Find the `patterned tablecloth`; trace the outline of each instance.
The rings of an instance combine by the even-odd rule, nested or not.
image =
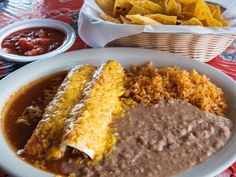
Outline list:
[[[77,25],[78,13],[83,2],[82,0],[5,0],[5,2],[1,2],[4,0],[0,0],[0,28],[6,26],[6,25],[19,20],[29,18],[51,18],[55,19],[60,20],[69,24],[77,31]],[[226,49],[223,53],[207,63],[219,69],[227,74],[235,80],[236,80],[236,40],[231,46]],[[13,63],[7,62],[1,59],[0,60],[0,79],[15,70],[21,66]],[[236,177],[236,162],[234,164],[216,177]],[[69,50],[77,50],[89,47],[78,37],[75,43]],[[0,177],[5,177],[9,176],[2,171],[0,171]]]

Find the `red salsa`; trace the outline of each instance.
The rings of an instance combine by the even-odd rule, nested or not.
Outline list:
[[[65,39],[65,34],[62,32],[56,29],[43,27],[36,27],[34,28],[29,28],[18,31],[11,34],[4,39],[2,43],[2,48],[8,53],[23,56],[32,56],[44,54],[52,51],[60,47],[63,43]]]

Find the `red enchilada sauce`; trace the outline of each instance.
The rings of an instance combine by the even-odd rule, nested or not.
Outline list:
[[[55,50],[60,47],[63,43],[65,39],[65,34],[62,32],[56,29],[43,27],[37,27],[33,28],[29,28],[18,31],[11,34],[4,39],[1,47],[8,53],[16,55],[25,56],[32,56],[44,54],[52,51]]]
[[[63,80],[67,73],[68,72],[60,72],[38,80],[33,82],[19,90],[15,95],[13,95],[4,111],[4,117],[5,115],[4,123],[5,135],[9,141],[9,143],[12,147],[14,151],[24,159],[30,163],[41,167],[38,163],[37,159],[28,156],[20,153],[23,148],[32,134],[38,123],[42,117],[43,112],[48,103],[50,102],[56,93],[59,86]],[[45,164],[47,166],[47,170],[57,173],[64,174],[61,170],[61,164],[66,159],[60,161],[56,161],[53,163],[49,162]]]
[[[77,169],[74,164],[73,166],[70,161],[79,161],[82,154],[78,153],[78,151],[73,151],[72,149],[68,149],[68,150],[63,158],[59,160],[54,160],[48,161],[44,159],[39,159],[35,157],[27,155],[23,151],[25,145],[35,129],[38,123],[41,119],[43,115],[44,111],[46,107],[56,94],[58,88],[66,76],[68,72],[61,72],[42,78],[31,83],[22,88],[15,94],[11,97],[7,105],[4,109],[4,134],[9,142],[13,150],[18,156],[26,161],[32,165],[39,168],[43,170],[49,171],[56,174],[68,175],[72,172]],[[86,158],[83,159],[86,160]]]

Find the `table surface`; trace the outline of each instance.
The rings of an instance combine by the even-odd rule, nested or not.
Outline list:
[[[16,21],[32,18],[50,18],[60,20],[69,24],[77,31],[77,25],[78,13],[83,2],[82,0],[8,0],[0,4],[0,28],[5,26]],[[236,41],[234,41],[223,53],[207,63],[210,65],[217,68],[227,74],[235,80],[236,80]],[[2,78],[8,74],[22,66],[13,63],[7,62],[1,59],[0,60],[0,78]],[[236,162],[233,165],[215,177],[236,177]],[[89,47],[77,36],[76,42],[68,51],[78,50]],[[0,171],[0,177],[10,177],[2,171]]]

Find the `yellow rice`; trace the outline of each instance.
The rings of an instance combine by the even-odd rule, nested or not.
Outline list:
[[[202,110],[213,113],[217,115],[224,115],[227,109],[227,105],[223,97],[224,94],[222,90],[211,82],[205,75],[200,75],[197,71],[193,70],[189,72],[176,67],[155,68],[151,63],[147,63],[142,65],[132,67],[126,71],[127,79],[124,96],[126,98],[131,98],[135,101],[139,103],[155,103],[162,99],[180,99],[190,103],[196,106]]]

